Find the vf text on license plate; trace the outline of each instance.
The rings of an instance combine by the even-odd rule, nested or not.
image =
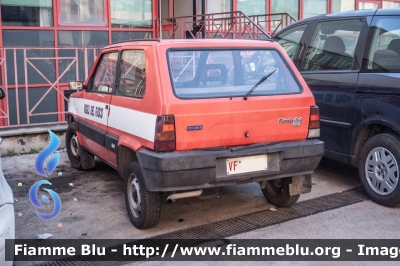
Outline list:
[[[240,157],[227,159],[226,162],[227,175],[228,175],[253,172],[260,171],[264,171],[268,169],[267,156],[268,155],[258,155],[256,156]]]

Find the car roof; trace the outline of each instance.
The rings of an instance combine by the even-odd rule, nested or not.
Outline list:
[[[333,18],[331,19],[338,18],[343,18],[360,17],[364,16],[383,15],[400,15],[400,8],[390,8],[386,9],[368,9],[349,11],[326,14],[316,16],[308,18],[298,21],[296,23],[289,25],[291,26],[299,23],[315,21],[323,20]]]
[[[304,22],[308,22],[322,20],[333,18],[347,18],[363,16],[371,16],[375,14],[378,10],[376,9],[367,9],[363,10],[358,10],[341,12],[328,14],[320,15],[308,18],[298,21],[292,25]],[[381,9],[378,11],[385,11],[390,9]],[[400,14],[400,9],[395,9],[397,10],[397,14]]]
[[[237,44],[249,45],[249,43],[260,42],[273,42],[273,39],[143,39],[141,40],[131,40],[115,43],[105,47],[104,49],[114,48],[116,47],[134,45],[145,45],[161,43],[162,44],[189,44],[187,45],[194,44],[215,44],[228,43],[226,42]]]
[[[283,31],[288,28],[301,24],[310,22],[330,19],[360,17],[379,15],[385,15],[389,16],[394,15],[400,15],[400,8],[395,8],[391,9],[370,9],[358,10],[341,12],[321,15],[316,16],[297,21],[297,22],[293,23],[279,31],[272,36],[273,38],[277,35],[278,35]]]
[[[400,15],[400,8],[393,9],[391,8],[389,9],[378,9],[376,13],[374,14],[377,15]]]

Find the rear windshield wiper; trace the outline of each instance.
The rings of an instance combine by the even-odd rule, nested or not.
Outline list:
[[[246,94],[243,99],[246,100],[247,100],[248,96],[262,83],[267,79],[274,73],[278,70],[276,69],[275,69],[269,73],[261,78]]]

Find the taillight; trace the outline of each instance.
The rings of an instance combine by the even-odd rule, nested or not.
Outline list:
[[[309,125],[308,138],[316,138],[320,137],[320,121],[319,108],[316,106],[312,106],[310,109],[310,118]]]
[[[172,115],[163,115],[161,116],[157,116],[156,125],[155,135],[154,148],[155,151],[163,152],[168,151],[174,151],[176,148],[175,127],[174,116]]]

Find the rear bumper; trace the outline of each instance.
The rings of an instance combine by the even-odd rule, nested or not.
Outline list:
[[[140,150],[136,153],[145,180],[148,191],[175,191],[205,188],[234,185],[243,183],[256,182],[267,180],[300,175],[307,175],[312,173],[319,163],[324,153],[324,144],[321,140],[311,140],[271,143],[230,148],[225,148],[204,150],[199,150],[165,153],[158,153],[144,149]],[[268,169],[263,171],[231,175],[228,175],[226,169],[226,159],[240,157],[259,155],[268,154]]]

